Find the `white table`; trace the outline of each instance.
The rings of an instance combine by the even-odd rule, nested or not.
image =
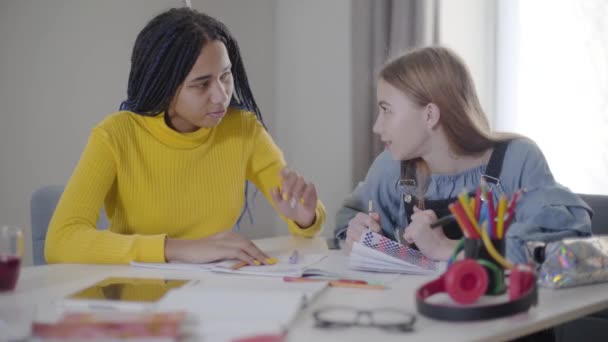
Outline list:
[[[416,289],[431,278],[416,276],[401,276],[390,284],[390,289],[382,291],[340,288],[328,288],[310,305],[299,314],[288,334],[288,341],[401,341],[405,339],[409,341],[487,341],[506,340],[525,335],[608,308],[608,283],[561,290],[539,289],[539,306],[526,313],[502,319],[470,323],[451,323],[432,320],[418,315],[414,332],[406,333],[387,332],[374,328],[350,328],[330,331],[314,328],[314,320],[311,313],[318,308],[330,305],[346,305],[362,308],[396,307],[416,313],[414,293]],[[14,332],[27,331],[36,307],[43,303],[54,301],[106,277],[111,276],[159,277],[166,276],[194,279],[204,279],[210,277],[239,277],[234,275],[220,275],[204,272],[198,273],[169,270],[158,270],[119,266],[62,264],[30,267],[23,267],[16,291],[0,294],[0,340],[7,335],[5,329],[9,328]],[[269,239],[257,240],[257,244],[270,253],[297,248],[301,251],[326,251],[324,239],[309,239],[286,237],[278,237]],[[334,266],[347,268],[347,264]],[[342,253],[336,250],[329,253]]]

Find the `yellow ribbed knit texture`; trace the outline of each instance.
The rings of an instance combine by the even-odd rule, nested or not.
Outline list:
[[[62,195],[49,226],[45,246],[45,256],[48,262],[96,263],[165,262],[164,243],[166,237],[190,239],[202,238],[231,229],[236,223],[244,204],[244,185],[246,180],[253,182],[273,205],[270,195],[270,189],[281,186],[279,172],[286,165],[281,152],[252,113],[231,109],[219,125],[211,129],[203,128],[191,133],[178,133],[165,125],[163,114],[153,117],[147,117],[124,111],[113,114],[93,129],[87,145],[75,170]],[[325,219],[325,210],[320,200],[317,204],[315,223],[304,230],[291,220],[287,220],[289,231],[295,235],[311,237],[317,233]],[[108,231],[97,230],[95,226],[103,204],[111,223]]]

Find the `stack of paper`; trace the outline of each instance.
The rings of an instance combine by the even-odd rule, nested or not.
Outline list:
[[[285,282],[282,278],[272,277],[241,277],[237,278],[231,277],[208,277],[188,287],[190,290],[204,292],[213,292],[217,290],[225,291],[246,292],[255,291],[263,294],[267,293],[280,292],[295,293],[299,297],[304,298],[305,303],[309,303],[327,287],[328,282]]]
[[[193,337],[197,340],[214,341],[229,341],[239,338],[260,335],[278,335],[283,334],[305,303],[304,292],[286,288],[266,287],[254,286],[255,282],[241,284],[240,288],[234,287],[222,288],[210,286],[198,286],[171,291],[159,302],[158,310],[165,311],[183,310],[189,313],[194,321],[186,335]],[[325,287],[326,283],[305,284],[317,288],[317,292]],[[250,289],[245,288],[250,285]]]
[[[426,275],[427,274],[436,274],[445,271],[446,267],[446,263],[432,260],[424,256],[417,250],[410,248],[376,233],[368,231],[362,235],[359,242],[354,242],[350,257],[350,267],[354,269],[379,272],[383,272]]]

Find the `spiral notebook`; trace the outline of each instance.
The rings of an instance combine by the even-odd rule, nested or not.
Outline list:
[[[367,231],[362,236],[359,241],[354,243],[350,256],[350,267],[359,270],[381,272],[426,275],[433,275],[446,271],[447,263],[432,260],[424,256],[420,251],[411,248],[371,231]]]

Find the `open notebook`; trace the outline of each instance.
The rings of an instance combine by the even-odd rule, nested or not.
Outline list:
[[[361,239],[353,244],[353,248],[350,255],[350,267],[354,269],[368,271],[425,275],[430,274],[436,274],[445,271],[447,264],[443,262],[434,261],[424,256],[417,250],[408,247],[374,232],[368,231],[362,235]]]
[[[173,263],[151,263],[131,262],[132,266],[149,268],[164,269],[198,271],[207,271],[263,276],[271,276],[278,277],[289,276],[296,277],[307,276],[307,270],[325,258],[326,254],[321,254],[301,253],[296,264],[291,264],[289,261],[290,254],[273,255],[278,259],[278,263],[273,265],[250,266],[246,266],[234,271],[231,267],[240,261],[237,260],[228,260],[219,262],[203,264]]]

